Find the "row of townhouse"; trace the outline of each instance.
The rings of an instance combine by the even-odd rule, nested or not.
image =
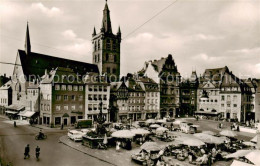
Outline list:
[[[41,93],[41,98],[40,115],[43,124],[53,124],[54,126],[63,124],[64,125],[68,125],[73,124],[79,119],[91,119],[96,120],[98,114],[101,109],[108,120],[108,113],[107,113],[109,101],[109,96],[110,88],[109,84],[99,79],[98,75],[93,73],[86,75],[81,80],[72,69],[60,67],[56,69],[49,72],[51,73],[43,75],[40,85]],[[102,107],[103,108],[98,108],[101,102],[103,103]],[[55,80],[55,78],[63,78],[59,79]]]
[[[123,122],[131,120],[131,121],[142,120],[159,117],[160,99],[160,93],[158,84],[151,79],[146,77],[139,78],[134,75],[129,74],[128,76],[122,78],[121,81],[111,83],[111,107],[115,108],[110,110],[115,110],[113,114],[115,118],[114,121],[119,121]]]
[[[215,116],[219,116],[220,118],[231,119],[237,120],[241,122],[245,122],[250,120],[259,121],[259,114],[260,110],[255,108],[260,104],[258,97],[256,97],[256,93],[258,93],[257,88],[259,84],[256,79],[252,80],[251,79],[245,80],[240,79],[233,74],[226,66],[222,68],[210,69],[206,69],[204,73],[200,78],[197,93],[197,110],[195,113],[198,115]]]

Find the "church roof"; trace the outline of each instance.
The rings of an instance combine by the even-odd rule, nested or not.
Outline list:
[[[71,68],[74,72],[79,74],[82,76],[86,74],[88,72],[92,72],[99,73],[99,71],[97,65],[77,61],[73,60],[56,57],[37,53],[31,52],[27,55],[25,51],[21,50],[18,50],[18,54],[20,58],[22,68],[27,80],[29,80],[29,76],[32,75],[38,76],[40,77],[44,75],[46,69],[49,71],[54,69],[58,67]]]
[[[78,78],[77,75],[72,69],[68,68],[61,67],[57,67],[56,69],[50,71],[50,73],[48,74],[44,73],[46,74],[42,77],[43,79],[41,83],[53,83],[70,84],[83,84],[83,80],[82,82],[81,78]]]

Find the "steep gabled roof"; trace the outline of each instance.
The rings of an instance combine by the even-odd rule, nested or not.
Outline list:
[[[145,83],[153,84],[157,84],[153,79],[146,77],[140,77],[139,80],[144,83],[147,84]]]
[[[70,68],[74,71],[73,72],[77,73],[82,76],[86,74],[88,72],[92,72],[99,73],[97,65],[73,60],[56,57],[51,56],[32,52],[31,53],[27,55],[24,50],[18,50],[18,54],[20,58],[22,67],[24,74],[28,80],[30,75],[34,75],[40,77],[44,75],[46,69],[49,71],[54,69],[58,67]]]
[[[223,76],[225,72],[229,72],[229,70],[227,66],[226,66],[222,68],[206,69],[205,72],[203,73],[203,77],[205,80],[220,81],[222,80],[222,76]]]

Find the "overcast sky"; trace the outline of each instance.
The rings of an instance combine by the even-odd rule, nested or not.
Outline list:
[[[108,0],[108,4],[112,23],[113,32],[116,33],[120,24],[123,39],[121,45],[121,74],[125,74],[129,72],[135,72],[141,69],[146,61],[167,57],[168,54],[172,54],[179,71],[183,77],[190,76],[192,69],[197,71],[198,75],[203,73],[206,68],[215,68],[227,66],[238,76],[255,77],[260,78],[260,0],[252,0],[179,0],[155,17],[151,19],[155,15],[174,2],[169,0]],[[23,0],[9,1],[1,0],[0,3],[0,61],[14,63],[17,52],[17,49],[24,49],[24,44],[26,29],[26,22],[29,21],[30,34],[32,51],[35,52],[92,63],[92,47],[91,39],[94,25],[99,33],[100,32],[103,11],[105,0],[64,0],[27,1]],[[12,74],[13,66],[0,64],[0,73]],[[129,36],[127,35],[140,26],[141,27]],[[149,19],[151,20],[142,26]]]

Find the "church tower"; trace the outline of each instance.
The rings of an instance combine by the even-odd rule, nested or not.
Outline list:
[[[92,52],[93,60],[92,58],[93,64],[97,65],[101,74],[107,74],[108,78],[112,81],[118,81],[120,76],[120,51],[121,35],[121,31],[119,26],[117,34],[113,34],[111,23],[110,14],[110,12],[106,1],[106,3],[103,12],[103,18],[100,31],[101,32],[97,33],[95,27],[92,35],[93,53]]]

